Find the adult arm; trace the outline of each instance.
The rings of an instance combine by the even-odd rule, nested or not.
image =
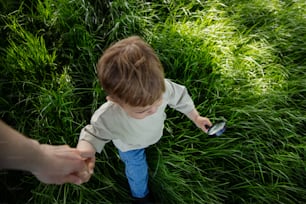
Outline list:
[[[52,184],[74,183],[77,184],[84,182],[76,173],[82,171],[87,168],[83,158],[82,158],[77,150],[65,145],[56,146],[44,144],[40,144],[35,140],[26,137],[0,120],[0,169],[12,169],[29,171],[37,177],[41,181],[45,183]]]

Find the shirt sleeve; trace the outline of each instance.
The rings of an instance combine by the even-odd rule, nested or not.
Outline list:
[[[97,110],[92,117],[91,120],[90,124],[86,125],[81,131],[80,135],[79,140],[84,140],[88,142],[95,148],[96,152],[101,153],[106,143],[110,142],[112,139],[110,136],[111,134],[104,125],[105,123],[104,119],[101,116],[100,118],[101,112],[102,111],[98,110]]]
[[[194,103],[187,90],[185,86],[175,83],[168,79],[165,80],[166,88],[166,94],[168,99],[168,103],[169,107],[173,108],[178,111],[186,115],[187,114],[189,113],[195,108]]]

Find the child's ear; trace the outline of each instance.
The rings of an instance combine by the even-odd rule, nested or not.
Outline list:
[[[117,99],[110,96],[107,96],[106,99],[108,101],[110,101],[119,105],[123,104],[120,102],[121,101]]]
[[[119,103],[117,102],[119,101],[110,96],[106,96],[106,100],[109,101],[111,101],[115,103]]]
[[[106,95],[106,100],[109,101],[115,102],[114,101],[112,98],[113,97],[107,96]]]

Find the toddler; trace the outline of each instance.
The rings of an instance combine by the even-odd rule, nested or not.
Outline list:
[[[138,36],[133,36],[119,41],[108,48],[99,60],[97,65],[98,77],[102,87],[107,95],[107,102],[102,105],[93,115],[89,124],[82,129],[77,147],[82,152],[91,152],[92,156],[96,152],[100,153],[106,143],[112,141],[115,146],[118,150],[120,158],[125,163],[125,172],[130,188],[132,196],[135,200],[142,201],[148,200],[149,196],[148,179],[148,167],[146,159],[145,148],[159,141],[163,132],[164,122],[166,118],[165,109],[168,106],[177,110],[184,114],[194,122],[196,126],[207,132],[207,128],[212,125],[208,118],[200,116],[196,109],[192,100],[185,87],[173,82],[169,79],[165,79],[162,64],[152,48]],[[94,155],[88,159],[88,166],[92,170],[94,166]]]

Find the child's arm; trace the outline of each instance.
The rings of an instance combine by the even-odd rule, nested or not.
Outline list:
[[[208,118],[200,116],[197,110],[196,110],[192,99],[188,93],[186,87],[175,83],[168,79],[165,80],[165,81],[167,92],[166,97],[168,101],[168,105],[172,108],[173,108],[183,113],[196,124],[196,126],[203,130],[205,132],[207,132],[209,128],[212,124]]]
[[[204,131],[205,132],[207,132],[210,126],[211,128],[212,124],[210,120],[208,118],[200,116],[197,110],[195,109],[192,110],[192,111],[187,114],[187,117],[193,121],[196,125],[198,127]]]
[[[82,172],[79,172],[78,175],[82,180],[82,182],[87,182],[90,178],[93,173],[95,165],[95,154],[96,150],[95,149],[90,143],[85,140],[80,140],[78,143],[77,148],[79,151],[82,157],[84,158],[87,165],[87,170]]]
[[[79,177],[81,177],[83,182],[87,182],[90,178],[93,173],[93,172],[95,165],[95,153],[97,152],[101,152],[104,147],[106,143],[107,143],[112,140],[110,139],[106,139],[104,133],[107,132],[103,126],[104,122],[100,120],[104,117],[100,117],[100,112],[104,113],[103,112],[103,110],[101,111],[97,111],[94,115],[91,120],[91,124],[85,126],[81,131],[77,148],[83,158],[84,158],[87,165],[87,170],[78,173]]]

